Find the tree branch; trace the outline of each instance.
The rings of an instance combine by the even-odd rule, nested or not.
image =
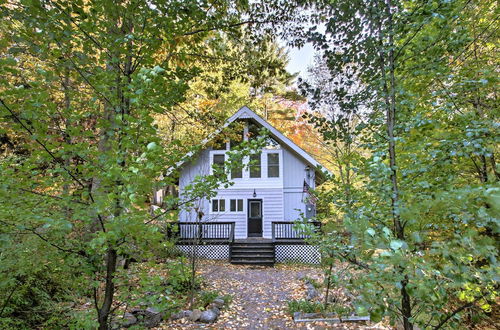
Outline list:
[[[27,189],[22,188],[19,190],[26,192],[37,195],[45,197],[47,197],[59,200],[64,200],[62,197],[48,194],[43,193]],[[91,204],[82,201],[76,200],[71,200],[71,202],[72,202],[88,206]]]
[[[49,150],[45,144],[41,142],[38,138],[34,138],[35,142],[41,146],[50,156],[54,161],[62,166],[62,167],[73,180],[79,184],[82,188],[86,187],[68,168],[66,168],[59,158],[58,158]],[[9,107],[7,105],[3,100],[4,99],[0,99],[0,102],[4,108],[8,110],[8,112],[12,115],[16,122],[18,122],[21,126],[24,129],[28,132],[31,137],[34,137],[34,132],[25,124],[22,121],[16,113]]]
[[[14,293],[19,286],[15,285],[14,285],[9,295],[5,301],[2,306],[2,309],[0,311],[0,317],[2,317],[3,313],[9,302]]]
[[[482,298],[482,296],[479,298],[477,298],[473,301],[463,305],[456,309],[452,312],[440,322],[434,329],[435,330],[442,328],[444,324],[445,324],[454,316],[464,310],[468,308],[473,306],[475,302],[481,298]]]
[[[62,167],[69,176],[83,188],[87,188],[64,164],[64,163],[51,152],[44,143],[43,143],[37,138],[33,139],[50,155],[52,159]],[[0,102],[4,108],[8,110],[8,112],[12,115],[16,122],[18,122],[21,126],[24,129],[28,132],[30,136],[34,137],[34,132],[25,124],[22,121],[16,113],[9,107],[7,105],[1,98]],[[100,222],[102,230],[106,233],[103,220],[100,214],[96,214]],[[92,203],[96,203],[90,190],[89,189],[89,197]]]
[[[264,22],[256,21],[252,20],[249,20],[245,21],[232,24],[226,25],[217,26],[210,28],[203,29],[199,29],[184,33],[183,36],[188,36],[193,35],[198,33],[215,31],[216,30],[225,28],[229,28],[236,27],[248,24],[262,23],[266,23]]]
[[[23,227],[23,229],[35,235],[42,240],[53,247],[60,251],[65,253],[76,254],[84,257],[88,257],[87,253],[85,251],[81,250],[74,250],[62,247],[52,242],[48,239],[39,233],[37,232],[35,228]],[[15,225],[0,219],[0,223],[2,223],[7,226],[16,227],[18,227]]]
[[[79,31],[80,31],[93,43],[102,51],[104,51],[110,60],[112,59],[112,55],[92,36],[87,32],[81,28],[81,27],[68,12],[67,12],[56,3],[54,1],[50,1],[51,4],[60,11],[69,19],[70,23],[76,26]],[[122,67],[118,67],[119,70],[123,72],[121,68]]]

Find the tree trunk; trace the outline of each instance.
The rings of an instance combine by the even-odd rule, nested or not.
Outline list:
[[[190,271],[191,271],[190,285],[189,308],[193,310],[194,304],[195,289],[196,269],[196,265],[197,249],[198,243],[197,239],[193,241],[193,243],[191,257],[191,267]]]
[[[198,207],[197,209],[197,213],[198,233],[193,240],[193,244],[191,256],[191,262],[190,295],[189,299],[190,303],[190,309],[192,309],[194,305],[195,288],[196,278],[196,264],[197,258],[198,246],[201,242],[202,228],[201,222],[203,218],[203,211],[202,213]]]
[[[385,12],[387,17],[388,33],[389,37],[388,44],[389,49],[388,56],[388,74],[386,71],[386,59],[382,48],[380,54],[382,77],[384,81],[384,89],[386,108],[386,126],[388,138],[388,145],[389,159],[391,172],[390,177],[392,189],[391,200],[391,206],[393,221],[393,231],[396,237],[401,240],[405,240],[404,226],[402,225],[399,213],[399,191],[397,173],[397,162],[394,130],[396,122],[396,92],[395,63],[394,52],[395,46],[393,38],[393,15],[391,10],[392,6],[391,0],[387,0],[385,7]],[[407,289],[409,279],[406,274],[401,282],[401,309],[403,320],[403,326],[405,330],[413,330],[413,325],[410,320],[412,316],[411,309],[411,301]],[[404,275],[405,269],[400,266],[399,272]],[[390,83],[387,82],[387,74],[389,77]]]
[[[327,274],[327,284],[325,296],[324,305],[325,311],[328,305],[329,294],[331,283],[331,277],[333,266],[332,256],[329,256],[330,258],[331,263]]]
[[[128,41],[128,51],[123,61],[118,61],[115,63],[108,62],[106,69],[110,72],[115,74],[115,86],[110,87],[110,95],[115,95],[115,101],[118,108],[117,110],[109,100],[105,103],[105,121],[110,122],[100,133],[99,150],[106,152],[110,150],[110,135],[116,139],[118,149],[116,154],[121,155],[125,152],[123,144],[123,139],[126,133],[125,129],[127,122],[124,116],[130,114],[130,99],[124,95],[124,84],[128,84],[131,82],[132,68],[132,41]],[[104,330],[109,328],[109,319],[113,302],[115,289],[114,276],[116,269],[118,257],[115,247],[112,246],[108,247],[105,261],[106,265],[106,278],[103,303],[98,312],[99,329]],[[123,36],[132,32],[134,26],[127,20],[123,19],[121,26],[117,25],[121,18],[116,17],[117,24],[110,27],[110,32],[112,35]],[[113,214],[115,218],[120,217],[124,211],[123,205],[120,196],[115,199],[115,210]],[[118,197],[123,188],[123,182],[120,180],[116,180],[114,186],[107,188],[116,190]],[[126,166],[126,159],[123,157],[119,164],[123,170]],[[98,179],[93,189],[101,188]],[[121,55],[115,54],[114,58],[119,59]],[[105,231],[103,224],[101,230]],[[94,225],[94,229],[99,226]]]
[[[106,259],[106,274],[105,291],[104,300],[101,308],[99,309],[98,314],[99,330],[106,330],[109,328],[108,321],[113,301],[114,292],[115,288],[114,279],[114,274],[116,270],[117,259],[117,255],[116,251],[112,248],[108,248]]]
[[[72,144],[72,139],[67,131],[71,125],[71,122],[69,118],[69,112],[71,107],[70,88],[70,73],[69,68],[64,68],[64,76],[62,80],[62,84],[64,95],[64,107],[67,112],[64,119],[65,123],[64,142],[68,145]],[[63,197],[69,197],[70,191],[70,184],[66,182],[63,186]],[[71,209],[68,205],[64,205],[64,212],[67,220],[71,222]],[[66,157],[64,161],[64,167],[69,168],[71,161],[71,157]]]

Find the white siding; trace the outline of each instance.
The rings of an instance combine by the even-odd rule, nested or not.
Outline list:
[[[263,238],[272,238],[271,221],[290,221],[298,219],[301,212],[305,212],[305,206],[303,202],[303,183],[305,179],[312,188],[314,188],[313,169],[311,169],[311,177],[306,179],[306,163],[287,147],[283,147],[279,150],[263,151],[262,162],[262,178],[249,178],[245,172],[242,179],[236,179],[234,185],[226,189],[219,189],[216,199],[225,199],[226,212],[211,213],[211,202],[206,200],[200,201],[195,205],[187,210],[181,210],[179,217],[179,221],[197,221],[196,206],[203,214],[202,221],[235,221],[235,238],[240,239],[247,238],[247,207],[248,199],[263,199]],[[185,187],[198,175],[209,175],[211,170],[210,151],[205,149],[196,160],[185,165],[181,173],[179,184],[179,193],[182,200]],[[280,156],[280,178],[267,178],[267,159],[266,152],[278,152]],[[243,212],[230,212],[230,199],[243,199]],[[256,197],[252,197],[255,189]]]
[[[284,221],[294,221],[300,218],[300,214],[305,212],[305,205],[303,202],[303,195],[302,188],[298,189],[284,189]]]
[[[283,201],[283,189],[267,189],[262,192],[258,194],[257,198],[262,198],[263,200],[263,238],[272,238],[272,232],[271,221],[283,221],[283,208],[284,210]]]
[[[256,190],[256,197],[253,197],[253,189],[226,189],[224,190],[219,190],[216,199],[225,199],[226,207],[226,212],[210,213],[206,216],[206,221],[235,221],[235,238],[240,239],[247,238],[248,229],[247,226],[247,215],[248,199],[262,199],[263,203],[263,208],[262,212],[263,218],[263,238],[271,238],[272,236],[271,221],[282,221],[283,217],[283,196],[282,189],[264,189]],[[230,199],[243,199],[243,212],[229,212]]]
[[[248,198],[251,198],[253,191],[247,190],[248,191],[242,190],[224,189],[226,190],[220,190],[218,191],[216,199],[225,199],[226,211],[217,213],[209,213],[206,221],[228,221],[235,222],[235,239],[247,238],[247,207],[246,203]],[[243,212],[230,212],[230,199],[243,199]]]
[[[197,159],[189,163],[185,164],[181,172],[179,180],[179,195],[182,202],[183,200],[183,192],[185,191],[185,187],[191,183],[198,175],[206,175],[210,172],[209,154],[209,150],[204,150],[206,151],[201,152]],[[193,207],[185,208],[181,208],[179,215],[179,221],[188,222],[197,220],[197,214],[195,210],[193,210],[197,207],[207,216],[209,212],[207,200],[202,200],[195,203],[198,205],[193,205]]]
[[[296,156],[291,150],[285,148],[283,151],[283,156],[284,162],[283,166],[284,176],[284,221],[293,221],[300,218],[300,212],[305,213],[305,205],[303,202],[304,195],[303,191],[304,179],[314,189],[313,169],[310,170],[311,178],[306,178],[307,174],[305,170],[307,164]]]
[[[283,154],[284,188],[303,188],[303,183],[305,179],[312,188],[314,188],[314,180],[311,178],[306,179],[306,173],[305,169],[307,164],[303,161],[292,151],[286,148],[283,149]],[[314,171],[311,167],[310,172],[312,177]]]

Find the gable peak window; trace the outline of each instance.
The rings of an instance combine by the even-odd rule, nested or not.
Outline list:
[[[249,122],[248,125],[248,132],[247,137],[248,135],[248,140],[251,140],[257,138],[259,135],[260,137],[260,130],[261,128],[255,124],[251,122]]]

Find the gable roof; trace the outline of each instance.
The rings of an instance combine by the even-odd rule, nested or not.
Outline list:
[[[203,140],[201,144],[205,145],[225,128],[238,119],[249,119],[253,120],[269,131],[273,138],[275,138],[279,143],[284,145],[293,151],[298,156],[314,169],[316,173],[320,174],[321,178],[325,179],[325,174],[331,174],[331,172],[322,165],[309,154],[280,132],[269,123],[246,106],[243,106],[225,122],[223,126],[207,138]],[[186,159],[176,165],[180,167],[185,163],[187,158],[193,157],[193,153],[189,153],[183,158]]]

